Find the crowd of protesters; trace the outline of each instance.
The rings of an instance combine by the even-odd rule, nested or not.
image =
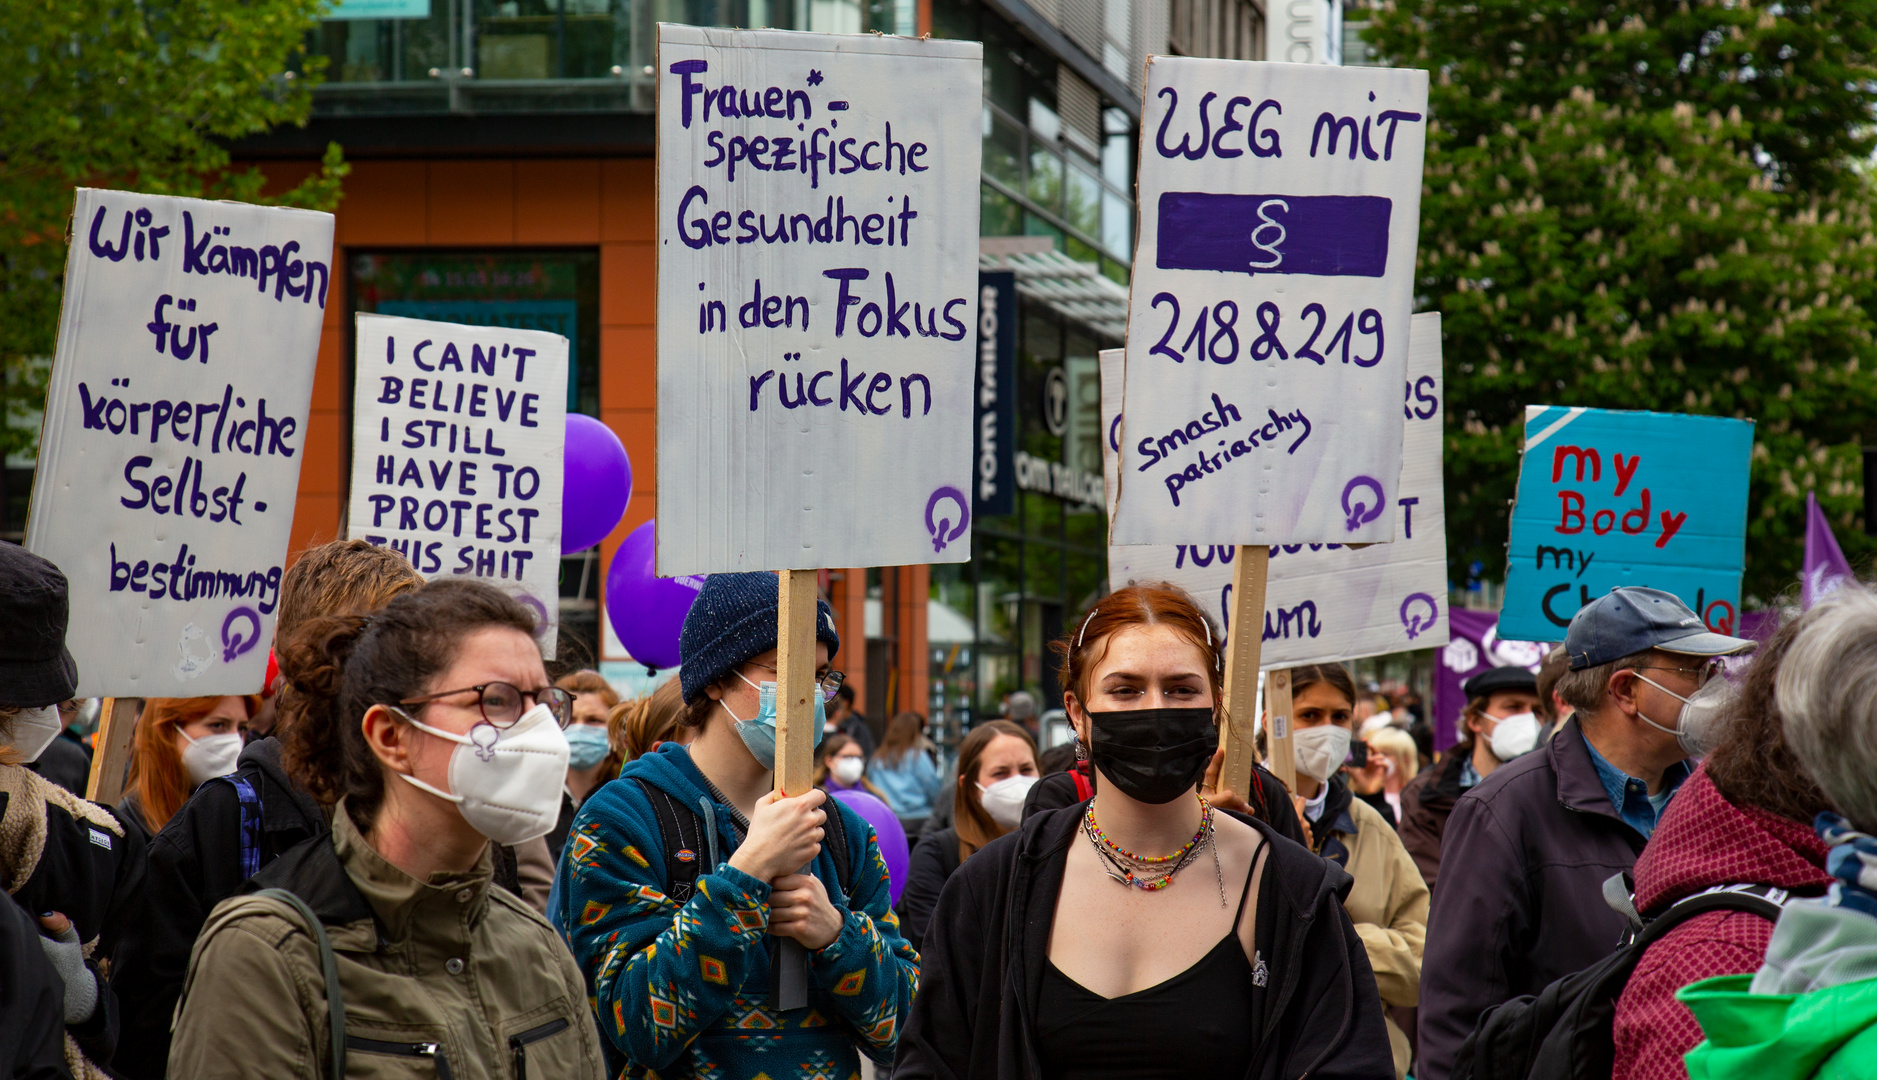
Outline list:
[[[869,723],[837,666],[842,640],[826,603],[816,610],[816,785],[797,795],[775,791],[778,587],[774,574],[713,575],[683,625],[680,672],[633,701],[591,670],[549,678],[528,607],[473,581],[425,582],[395,551],[344,541],[305,551],[283,578],[274,653],[263,694],[143,701],[116,805],[89,803],[62,573],[14,545],[0,545],[0,880],[15,903],[0,906],[0,1080],[273,1076],[835,1078],[1183,1077],[1484,1079],[1558,1074],[1632,1080],[1770,1080],[1877,1076],[1877,595],[1855,583],[1785,619],[1763,644],[1714,632],[1673,594],[1623,587],[1584,606],[1538,668],[1496,667],[1469,680],[1453,744],[1436,752],[1432,719],[1411,694],[1358,686],[1338,663],[1290,669],[1294,788],[1259,763],[1242,795],[1223,781],[1223,639],[1188,595],[1142,582],[1102,597],[1056,646],[1071,744],[1040,750],[1037,699],[1019,691],[943,756],[916,711]]]

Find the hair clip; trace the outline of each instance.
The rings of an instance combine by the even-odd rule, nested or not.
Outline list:
[[[1092,609],[1089,614],[1085,619],[1079,631],[1076,646],[1077,652],[1082,648],[1087,626],[1099,612],[1099,607]]]

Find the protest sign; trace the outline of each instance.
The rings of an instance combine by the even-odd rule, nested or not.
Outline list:
[[[1404,378],[1418,229],[1427,92],[1426,72],[1161,57],[1149,64],[1141,130],[1139,197],[1142,215],[1131,290],[1125,396],[1130,436],[1123,446],[1111,537],[1116,544],[1376,542],[1393,540],[1403,421],[1395,389]]]
[[[981,44],[956,41],[715,29],[659,24],[658,572],[662,575],[966,561],[976,471],[973,431],[978,309],[979,112],[982,85]]]
[[[1291,544],[1270,548],[1260,665],[1266,669],[1357,658],[1444,645],[1447,641],[1446,563],[1441,443],[1443,388],[1439,313],[1412,316],[1401,410],[1403,414],[1402,465],[1395,501],[1398,539],[1352,551],[1341,544]],[[1165,580],[1186,589],[1229,635],[1236,544],[1193,544],[1109,547],[1109,588],[1118,589],[1132,581]],[[1132,423],[1122,423],[1117,407],[1122,373],[1122,349],[1101,353],[1105,441],[1104,466],[1112,502],[1119,446]]]
[[[61,566],[70,585],[70,648],[78,662],[78,696],[165,697],[250,694],[261,691],[292,523],[321,324],[331,289],[333,217],[320,212],[79,188],[25,547]]]
[[[401,551],[427,578],[469,576],[499,586],[536,612],[544,655],[554,657],[558,621],[568,340],[544,331],[464,325],[362,313],[357,315],[353,453],[347,535]]]
[[[1499,626],[1501,633],[1516,639],[1560,641],[1577,610],[1616,587],[1639,584],[1680,596],[1716,632],[1733,634],[1737,624],[1740,581],[1744,567],[1745,518],[1754,422],[1729,418],[1528,405],[1521,468],[1511,522],[1506,585]]]

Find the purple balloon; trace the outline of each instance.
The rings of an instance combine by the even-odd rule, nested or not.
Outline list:
[[[882,857],[888,870],[891,902],[896,905],[907,880],[909,864],[909,843],[902,824],[887,804],[864,790],[848,789],[834,792],[834,796],[844,802],[872,825]]]
[[[654,519],[635,529],[620,546],[608,570],[606,582],[606,610],[616,635],[636,662],[655,669],[674,668],[680,665],[679,637],[686,616],[697,597],[704,580],[702,575],[670,579],[655,576],[656,534]]]
[[[570,413],[566,417],[562,506],[562,549],[564,556],[586,550],[606,538],[623,517],[631,495],[632,473],[629,457],[616,433],[600,421],[584,414]]]

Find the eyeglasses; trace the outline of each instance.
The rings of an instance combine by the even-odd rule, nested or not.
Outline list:
[[[837,670],[832,670],[817,680],[820,687],[824,704],[832,701],[845,681],[845,673]],[[774,666],[751,662],[747,665],[773,673],[778,673],[778,669]]]
[[[511,684],[497,681],[464,688],[442,691],[416,698],[400,701],[400,705],[421,705],[452,695],[472,692],[478,694],[478,705],[483,720],[498,729],[506,729],[517,723],[526,710],[524,699],[549,706],[560,728],[566,728],[571,717],[572,693],[559,687],[548,687],[532,691],[523,691]]]
[[[1695,680],[1697,687],[1703,686],[1714,677],[1724,671],[1724,663],[1722,657],[1712,657],[1695,667],[1685,667],[1654,665],[1640,667],[1633,670],[1646,670],[1671,671],[1689,675]]]

